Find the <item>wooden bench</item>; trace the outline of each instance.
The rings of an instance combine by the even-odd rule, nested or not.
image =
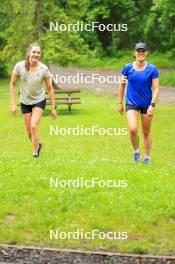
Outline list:
[[[64,89],[65,90],[61,90],[55,91],[55,97],[56,105],[67,105],[68,107],[69,112],[71,112],[71,108],[73,104],[81,104],[80,97],[73,97],[72,93],[73,94],[80,92],[80,90]],[[46,93],[46,103],[47,105],[51,105],[51,104],[47,91]],[[60,96],[60,95],[64,95],[65,96]]]
[[[68,107],[68,111],[71,112],[71,108],[73,104],[81,104],[80,97],[74,97],[73,94],[78,93],[80,93],[80,89],[74,88],[75,89],[67,88],[62,88],[57,85],[53,80],[52,83],[55,93],[55,97],[56,105],[67,105]],[[46,92],[46,103],[47,105],[51,105],[50,98],[49,100],[48,92]]]
[[[55,93],[55,97],[56,105],[67,105],[68,107],[68,111],[71,112],[71,108],[73,104],[81,104],[80,97],[74,97],[73,94],[78,93],[80,93],[80,89],[74,88],[75,89],[67,88],[62,88],[58,86],[55,82],[52,82]],[[49,98],[47,90],[46,92],[46,105],[51,105],[50,99]],[[18,105],[20,105],[19,103]]]

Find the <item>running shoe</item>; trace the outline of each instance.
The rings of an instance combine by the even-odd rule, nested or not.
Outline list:
[[[34,158],[38,158],[40,154],[42,147],[42,143],[39,142],[39,145],[37,153],[34,153],[33,156]]]
[[[141,157],[140,152],[136,152],[135,154],[134,152],[134,158],[133,162],[135,163],[139,163],[140,161],[140,155]]]
[[[39,156],[42,148],[42,144],[43,143],[39,142],[38,155]]]
[[[150,164],[151,160],[150,162],[150,158],[145,157],[144,160],[145,165],[146,164]]]

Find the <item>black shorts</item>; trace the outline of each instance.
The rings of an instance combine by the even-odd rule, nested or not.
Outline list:
[[[126,107],[126,112],[130,110],[134,110],[140,112],[142,114],[147,114],[147,109],[149,108],[144,108],[136,107],[132,105],[127,104]]]
[[[44,100],[35,104],[29,105],[25,105],[27,104],[20,103],[21,107],[21,110],[22,114],[26,114],[32,112],[32,109],[36,107],[43,108],[41,109],[45,110],[46,104],[46,99],[44,99]]]

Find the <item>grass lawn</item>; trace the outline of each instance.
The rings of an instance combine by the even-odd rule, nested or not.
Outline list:
[[[86,60],[80,60],[77,64],[78,67],[83,68],[94,68],[105,69],[110,70],[108,69],[115,70],[119,70],[123,68],[125,64],[134,60],[133,51],[129,50],[127,51],[119,51],[112,57],[93,58]],[[175,68],[175,62],[174,57],[168,53],[153,52],[149,52],[148,55],[147,60],[151,63],[155,64],[158,68],[170,69],[170,70]]]
[[[129,141],[129,136],[57,136],[49,134],[50,125],[68,128],[80,125],[87,127],[95,125],[106,128],[110,127],[119,128],[126,127],[126,121],[125,116],[120,116],[116,111],[116,100],[84,92],[81,93],[82,105],[74,106],[72,113],[68,114],[67,110],[61,110],[58,119],[54,122],[50,117],[48,109],[45,113],[40,126],[40,133],[44,145],[41,157],[37,159],[31,158],[31,144],[26,137],[21,113],[16,117],[11,116],[9,112],[8,84],[6,80],[1,82],[0,113],[0,198],[1,202],[0,213],[0,243],[8,243],[28,245],[109,250],[113,248],[117,252],[125,252],[163,254],[175,254],[175,183],[174,179],[175,173],[175,143],[174,139],[175,131],[175,106],[157,106],[152,130],[154,140],[151,166],[131,163],[132,151]],[[86,179],[96,178],[105,179],[128,180],[128,188],[98,188],[80,189],[74,188],[50,189],[48,177],[63,179],[75,179],[80,176]],[[128,239],[123,241],[111,240],[50,240],[49,235],[49,229],[64,231],[75,231],[80,228],[87,232],[96,229],[106,232],[111,231],[128,232]],[[143,143],[141,139],[141,145],[143,150]]]
[[[173,88],[175,88],[175,75],[174,70],[170,70],[172,71],[162,72],[161,71],[160,78],[160,82],[162,86],[169,86]]]

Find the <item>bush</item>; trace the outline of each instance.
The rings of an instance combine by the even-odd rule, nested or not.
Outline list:
[[[7,65],[2,61],[0,59],[0,77],[8,77]]]

